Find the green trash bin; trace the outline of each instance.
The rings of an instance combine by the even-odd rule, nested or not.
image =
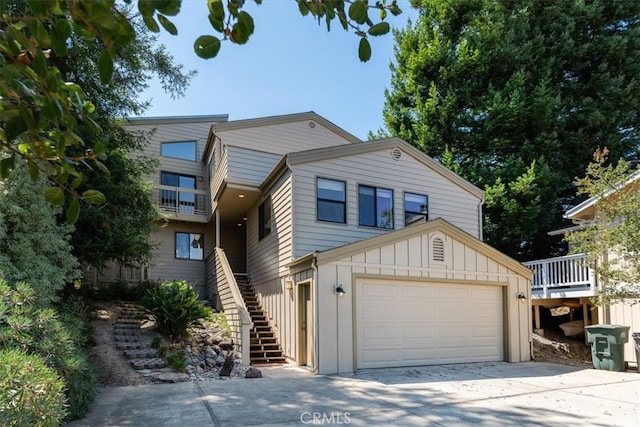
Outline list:
[[[624,345],[628,340],[630,327],[619,325],[604,325],[594,325],[586,326],[588,342],[590,343],[593,364],[596,369],[612,371],[625,371],[624,354]]]

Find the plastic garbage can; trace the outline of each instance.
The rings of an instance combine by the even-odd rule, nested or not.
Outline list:
[[[628,340],[630,327],[619,325],[592,325],[586,327],[588,341],[591,347],[592,361],[596,369],[612,371],[625,371],[624,354],[624,345]]]
[[[634,340],[635,348],[636,364],[638,372],[640,373],[640,332],[634,332],[636,333],[632,333],[632,337]]]

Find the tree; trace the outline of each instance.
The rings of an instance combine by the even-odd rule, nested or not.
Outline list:
[[[595,209],[595,217],[579,230],[569,233],[566,238],[571,245],[573,253],[587,253],[587,261],[603,285],[598,294],[592,301],[597,305],[608,305],[616,301],[640,298],[640,215],[640,189],[639,184],[640,168],[633,168],[630,163],[622,159],[615,165],[607,164],[608,149],[595,151],[593,162],[589,164],[585,176],[576,182],[580,194],[597,198]]]
[[[519,0],[422,0],[413,3],[422,8],[418,21],[395,33],[396,46],[391,88],[386,94],[384,117],[387,132],[405,139],[432,156],[453,167],[466,178],[486,191],[485,216],[485,240],[502,251],[521,260],[557,255],[565,249],[560,240],[547,235],[547,231],[563,226],[562,213],[577,202],[573,179],[584,171],[595,148],[608,146],[614,156],[634,160],[639,155],[640,67],[640,3],[605,0],[582,2]]]
[[[24,164],[16,164],[16,172],[10,178],[0,181],[0,277],[11,283],[23,281],[30,283],[37,294],[38,302],[41,306],[46,306],[58,301],[60,292],[66,284],[78,278],[78,262],[72,254],[70,241],[72,226],[58,223],[56,218],[61,212],[61,208],[47,203],[41,195],[45,188],[49,188],[46,177],[41,175],[35,180],[29,177]]]
[[[33,177],[43,172],[58,185],[45,192],[46,199],[55,205],[65,205],[65,190],[74,196],[67,209],[67,220],[72,223],[79,217],[80,201],[97,204],[104,202],[104,195],[96,190],[78,192],[85,169],[93,167],[107,174],[109,169],[101,162],[107,157],[102,143],[89,147],[77,132],[80,123],[99,133],[101,129],[92,116],[95,107],[81,85],[64,79],[60,70],[50,62],[53,58],[67,56],[69,39],[74,35],[90,41],[97,40],[101,47],[94,72],[104,86],[111,81],[115,71],[114,60],[136,40],[136,32],[126,11],[116,5],[115,0],[98,1],[88,0],[27,0],[19,3],[0,2],[0,149],[8,154],[0,163],[0,178],[9,177],[17,161],[25,160]],[[401,13],[396,1],[381,0],[370,7],[365,0],[344,1],[334,0],[297,0],[301,14],[314,16],[318,21],[324,20],[328,28],[336,18],[345,30],[353,29],[360,40],[358,52],[362,62],[369,59],[371,50],[367,37],[387,34],[390,25],[384,21],[388,11],[394,15]],[[207,5],[208,18],[213,30],[220,36],[202,35],[194,43],[194,53],[204,58],[216,57],[223,40],[238,44],[246,43],[254,29],[253,18],[242,8],[245,0],[208,0]],[[179,13],[182,0],[139,0],[136,6],[148,30],[159,32],[161,27],[175,36],[178,30],[168,17]],[[379,11],[380,22],[374,24],[368,15],[371,10]],[[82,153],[70,155],[67,150],[82,149]]]
[[[157,161],[140,155],[147,142],[148,135],[139,132],[135,133],[123,129],[120,117],[142,115],[149,105],[141,96],[153,76],[157,76],[163,87],[174,98],[181,97],[195,72],[183,70],[166,51],[163,46],[155,47],[155,38],[132,12],[128,10],[127,14],[136,32],[134,43],[119,50],[112,79],[109,85],[102,85],[94,69],[102,47],[98,41],[88,41],[75,35],[71,37],[67,56],[54,61],[66,80],[71,80],[82,86],[88,97],[95,100],[94,118],[102,130],[99,134],[84,126],[79,126],[78,133],[88,145],[103,144],[108,155],[103,161],[110,173],[89,169],[84,174],[83,183],[77,188],[80,192],[98,190],[105,195],[106,202],[98,206],[88,206],[80,211],[72,237],[73,253],[83,265],[90,265],[100,269],[109,261],[114,261],[122,265],[139,265],[149,262],[153,254],[153,247],[148,238],[162,218],[152,198],[152,189],[149,178],[157,166]]]

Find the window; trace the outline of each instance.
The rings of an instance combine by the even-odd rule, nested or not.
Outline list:
[[[194,214],[196,209],[196,195],[192,192],[185,192],[166,189],[162,189],[160,203],[162,208],[173,210],[180,213]],[[161,185],[176,187],[195,190],[196,188],[196,178],[193,176],[161,171]]]
[[[340,223],[346,223],[346,186],[345,182],[321,178],[317,178],[317,220]]]
[[[194,161],[196,160],[196,141],[186,141],[184,142],[163,142],[161,145],[161,156]]]
[[[405,225],[409,225],[423,219],[428,221],[428,197],[424,195],[409,193],[404,193],[404,205]]]
[[[267,236],[271,233],[272,207],[271,199],[269,196],[259,207],[259,240],[261,240]]]
[[[388,229],[393,229],[393,190],[378,188],[361,185],[359,187],[359,225]]]
[[[175,246],[176,252],[176,258],[180,259],[203,260],[204,258],[204,242],[202,234],[194,233],[176,232]]]

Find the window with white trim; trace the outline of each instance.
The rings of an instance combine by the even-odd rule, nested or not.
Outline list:
[[[261,240],[270,234],[272,230],[272,204],[271,197],[268,197],[259,207],[259,240]]]
[[[161,145],[161,156],[166,157],[175,158],[185,160],[196,161],[196,141],[180,141],[178,142],[163,142]]]
[[[404,206],[405,226],[415,223],[422,220],[428,220],[428,196],[420,194],[411,193],[405,192],[404,197]]]

